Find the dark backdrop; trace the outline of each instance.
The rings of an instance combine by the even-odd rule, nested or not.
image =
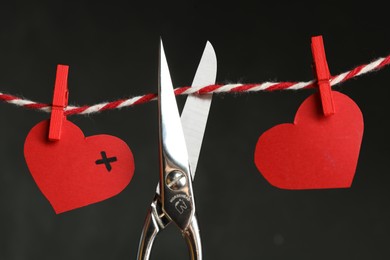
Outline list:
[[[176,1],[126,1],[14,1],[0,4],[0,91],[44,103],[51,103],[56,64],[70,65],[69,83],[70,95],[69,102],[73,105],[87,105],[156,92],[159,42],[162,36],[175,87],[190,85],[206,41],[213,43],[218,59],[217,83],[258,83],[266,81],[305,81],[313,79],[310,37],[323,34],[330,71],[335,75],[390,54],[390,38],[387,8],[371,1],[361,4],[355,1],[348,2],[312,1],[304,4],[296,1],[284,4],[279,1]],[[390,70],[384,69],[348,81],[333,88],[352,98],[362,110],[365,122],[365,128],[360,156],[352,188],[346,189],[291,191],[278,189],[269,184],[257,170],[253,161],[254,148],[258,138],[264,131],[280,123],[291,122],[300,103],[316,90],[286,91],[235,95],[231,94],[215,95],[211,109],[194,185],[205,259],[390,259],[389,234],[390,229],[388,149],[389,142],[388,109]],[[146,212],[153,197],[158,179],[158,143],[157,101],[142,105],[85,116],[75,115],[68,118],[81,128],[87,136],[106,133],[123,139],[133,151],[136,167],[134,178],[127,188],[117,196],[93,205],[56,215],[34,182],[24,161],[23,146],[26,135],[35,124],[48,118],[49,114],[0,103],[1,126],[0,165],[0,260],[72,259],[117,260],[136,259],[138,243]],[[173,224],[157,237],[151,259],[188,259],[186,244]],[[180,107],[184,103],[185,97],[177,98]]]

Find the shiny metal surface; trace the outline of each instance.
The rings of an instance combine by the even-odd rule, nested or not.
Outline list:
[[[154,198],[145,220],[143,230],[141,236],[141,238],[138,249],[137,260],[146,260],[150,258],[151,251],[155,238],[159,231],[165,228],[172,221],[166,217],[162,209],[161,201],[159,195],[156,194],[155,198]]]
[[[188,97],[180,120],[175,97],[162,43],[160,44],[159,98],[160,150],[160,181],[154,198],[146,218],[139,245],[137,259],[146,260],[150,258],[151,251],[154,240],[159,231],[163,229],[172,222],[176,223],[187,243],[191,260],[202,260],[202,247],[198,222],[195,212],[195,206],[192,188],[192,182],[195,172],[212,97],[211,95],[203,96],[192,95]],[[207,43],[193,82],[193,86],[200,86],[206,84],[214,84],[216,77],[216,59],[214,51],[210,43]],[[187,154],[187,145],[189,149]]]
[[[200,152],[207,121],[212,99],[212,94],[206,95],[189,95],[186,100],[181,116],[181,120],[186,141],[188,152],[190,167],[192,178],[194,180],[195,175]],[[217,73],[217,60],[214,49],[210,42],[207,42],[197,70],[192,83],[192,87],[200,87],[215,84]]]
[[[160,137],[160,193],[163,210],[166,214],[181,230],[185,230],[189,224],[195,212],[195,204],[192,192],[192,179],[189,167],[188,153],[175,96],[162,42],[161,40],[160,45],[160,73],[158,97]],[[186,179],[185,184],[180,187],[180,189],[172,190],[167,184],[167,179],[174,172],[179,172]]]

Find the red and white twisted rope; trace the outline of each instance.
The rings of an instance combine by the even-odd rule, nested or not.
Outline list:
[[[313,88],[316,84],[315,80],[304,82],[267,82],[255,84],[230,84],[222,85],[218,84],[198,87],[181,87],[175,89],[175,95],[203,94],[220,93],[239,93],[264,91],[287,90],[295,90]],[[75,106],[70,106],[66,107],[65,112],[66,115],[84,114],[91,114],[106,110],[123,108],[145,103],[156,99],[157,94],[148,94],[127,99],[122,99],[110,102],[106,102],[88,106],[83,106],[79,107]],[[390,54],[388,57],[380,58],[368,64],[361,65],[351,70],[330,78],[330,85],[333,86],[350,79],[364,74],[370,72],[381,69],[390,63]],[[12,104],[26,108],[49,112],[51,111],[51,105],[35,102],[30,100],[24,99],[8,94],[4,94],[0,92],[0,100]]]

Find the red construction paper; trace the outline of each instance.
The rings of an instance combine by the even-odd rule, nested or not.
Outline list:
[[[43,121],[34,126],[27,136],[24,146],[24,156],[30,172],[39,188],[51,204],[54,210],[57,214],[85,206],[94,203],[102,201],[120,193],[130,182],[133,176],[134,170],[134,161],[132,152],[125,142],[116,137],[108,135],[100,135],[85,137],[82,131],[74,124],[64,118],[62,128],[61,140],[53,142],[48,140],[49,120]],[[107,158],[104,163],[103,155]]]
[[[298,109],[293,124],[281,124],[270,129],[261,135],[256,145],[254,158],[257,168],[267,181],[278,188],[295,190],[308,189],[343,188],[347,188],[351,186],[355,174],[364,128],[362,113],[353,100],[341,93],[332,90],[335,107],[335,114],[327,117],[323,115],[320,98],[318,93],[312,95],[305,100]]]

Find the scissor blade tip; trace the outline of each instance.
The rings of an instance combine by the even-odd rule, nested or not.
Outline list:
[[[206,46],[213,48],[213,47],[210,41],[207,41],[206,44]]]
[[[165,53],[162,40],[160,42],[160,56],[159,54],[160,60],[160,68],[165,65],[166,66],[167,66],[166,61]]]
[[[163,51],[163,42],[161,37],[160,40],[160,53],[161,51],[162,49]]]
[[[214,51],[215,53],[214,48],[210,41],[207,41],[206,44],[205,48],[209,48],[213,50],[213,53]]]

